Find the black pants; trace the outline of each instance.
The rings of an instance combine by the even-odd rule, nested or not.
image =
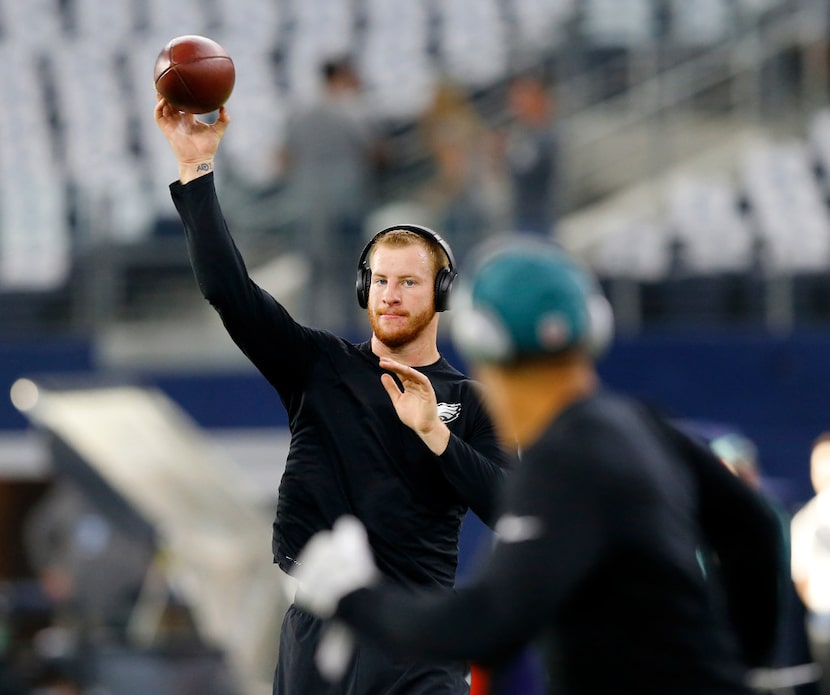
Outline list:
[[[333,684],[324,681],[318,673],[314,661],[315,652],[324,621],[291,605],[287,611],[281,629],[279,654],[273,689],[273,695],[468,695],[467,665],[455,663],[425,663],[394,659],[375,647],[361,643],[357,645],[351,664],[341,682]]]

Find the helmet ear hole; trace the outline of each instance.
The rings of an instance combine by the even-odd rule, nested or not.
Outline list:
[[[435,311],[442,312],[449,308],[449,301],[453,285],[457,274],[454,270],[447,268],[441,268],[437,274],[435,285]]]
[[[593,356],[598,357],[604,353],[612,342],[614,334],[614,321],[613,310],[609,301],[598,289],[586,299],[586,307],[588,312],[589,328],[587,339],[587,346]]]
[[[381,230],[375,234],[362,250],[357,266],[356,287],[356,292],[358,303],[361,308],[367,308],[372,274],[369,265],[369,256],[372,248],[379,237],[394,230],[405,230],[413,232],[428,240],[438,244],[444,252],[448,260],[449,267],[440,269],[436,276],[434,291],[435,310],[441,312],[449,308],[449,302],[454,282],[458,274],[453,253],[449,245],[438,233],[427,227],[413,224],[398,224]]]
[[[515,355],[515,347],[510,332],[498,315],[493,312],[473,307],[472,298],[465,294],[461,302],[460,311],[454,315],[450,327],[452,339],[456,347],[463,355],[481,361],[501,363],[510,361]]]

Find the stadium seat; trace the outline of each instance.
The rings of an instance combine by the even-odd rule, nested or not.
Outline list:
[[[694,4],[681,0],[671,0],[670,7],[670,30],[672,40],[683,46],[703,47],[714,45],[729,37],[735,26],[732,11],[733,4],[727,0],[697,0]]]
[[[656,17],[653,4],[648,0],[585,0],[582,4],[582,32],[589,44],[596,48],[607,47],[624,47],[628,48],[650,42],[656,38]]]
[[[766,271],[788,273],[826,269],[830,263],[830,225],[825,204],[805,144],[797,141],[775,142],[762,142],[747,150],[741,164],[741,183],[745,188],[754,223],[764,245],[763,263]]]
[[[755,237],[740,209],[737,187],[726,179],[684,177],[675,181],[668,191],[666,201],[669,226],[680,247],[681,270],[687,273],[702,275],[711,275],[727,272],[751,271],[754,263]]]
[[[602,243],[592,260],[599,273],[606,277],[629,278],[644,281],[656,281],[664,279],[670,273],[672,262],[670,244],[671,240],[664,225],[648,220],[630,220],[609,227]]]
[[[493,0],[446,0],[440,4],[441,12],[438,41],[439,51],[443,57],[448,75],[460,83],[472,88],[483,87],[497,82],[507,74],[509,58],[508,52],[507,27],[501,16],[498,3]]]
[[[514,51],[525,58],[527,51],[538,53],[549,51],[551,47],[559,44],[566,36],[568,23],[575,17],[577,0],[514,0],[509,6],[509,11],[515,30],[515,41],[518,47]]]

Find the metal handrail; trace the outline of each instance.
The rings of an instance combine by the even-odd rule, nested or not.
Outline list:
[[[585,104],[585,95],[597,77],[596,71],[564,78],[557,87],[560,110],[559,121],[566,161],[578,163],[566,184],[571,189],[578,189],[577,170],[592,172],[591,163],[604,168],[614,165],[605,151],[590,152],[605,142],[621,139],[624,133],[639,126],[649,127],[652,122],[664,123],[673,115],[688,115],[690,102],[719,86],[727,86],[726,98],[717,116],[725,124],[735,119],[758,123],[763,119],[761,100],[761,70],[764,64],[790,49],[806,49],[826,40],[825,22],[819,20],[823,5],[815,0],[801,0],[771,17],[764,17],[746,25],[740,33],[702,53],[668,66],[661,66],[662,55],[671,49],[658,41],[632,51],[631,55],[644,70],[642,78],[628,85],[624,92],[595,103]],[[647,159],[648,170],[643,171],[627,161],[631,181],[654,175],[679,162],[681,157],[659,139],[661,131],[653,127],[655,146],[633,152],[637,160]],[[827,86],[825,74],[806,78],[817,92],[809,95],[813,103],[825,103]],[[577,195],[576,203],[565,204],[567,212],[580,205]],[[807,69],[822,70],[824,66],[812,64]]]

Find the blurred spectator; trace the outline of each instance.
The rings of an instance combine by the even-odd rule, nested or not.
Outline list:
[[[739,478],[758,491],[762,491],[762,479],[758,456],[757,446],[748,437],[735,432],[728,432],[714,437],[709,443],[713,451],[730,470]]]
[[[22,695],[26,692],[20,678],[19,670],[16,666],[12,652],[11,643],[14,637],[13,633],[11,601],[8,595],[8,588],[0,585],[0,694],[5,695]]]
[[[807,610],[806,624],[809,643],[814,661],[822,668],[821,695],[830,695],[830,432],[824,432],[816,439],[812,447],[810,463],[811,481],[816,494],[793,517],[791,527],[792,561],[792,576],[797,590]]]
[[[44,600],[51,614],[49,624],[35,631],[24,667],[26,682],[42,695],[76,695],[99,687],[101,693],[129,694],[146,691],[140,678],[153,682],[156,695],[178,694],[227,695],[235,692],[222,655],[203,643],[191,613],[168,580],[152,537],[109,512],[73,480],[59,478],[31,511],[24,527],[24,542]],[[128,673],[131,683],[121,683]]]
[[[494,134],[476,110],[465,90],[455,83],[444,81],[437,86],[431,105],[420,116],[417,123],[419,135],[434,168],[432,176],[415,195],[427,207],[438,228],[444,230],[444,236],[451,241],[457,257],[462,260],[472,246],[488,235],[505,230],[509,224],[508,204],[509,196],[504,178],[497,163]]]
[[[504,154],[509,175],[512,212],[512,229],[523,232],[548,235],[553,233],[558,199],[557,191],[558,179],[557,175],[558,155],[557,140],[554,124],[554,100],[546,83],[539,77],[528,74],[514,77],[509,83],[507,94],[507,108],[509,121],[505,131]]]
[[[803,609],[791,578],[790,546],[791,518],[780,501],[765,488],[758,450],[754,442],[744,435],[736,432],[726,432],[711,439],[709,443],[711,449],[736,476],[761,494],[776,515],[780,524],[782,554],[780,563],[781,587],[779,633],[771,665],[779,668],[800,665],[810,660],[804,628]]]
[[[31,677],[32,687],[32,695],[81,695],[84,691],[84,680],[83,667],[79,646],[70,631],[57,627],[43,629],[36,637],[33,646],[33,660]]]
[[[24,531],[26,548],[40,587],[53,608],[56,623],[75,629],[88,638],[122,640],[128,620],[153,557],[154,550],[148,542],[137,539],[121,529],[98,510],[75,484],[66,480],[58,480],[30,513]]]
[[[290,198],[297,208],[298,224],[296,239],[299,250],[303,251],[312,265],[309,305],[302,309],[317,326],[340,331],[355,312],[354,297],[341,290],[352,283],[355,270],[354,258],[363,245],[364,219],[373,199],[373,172],[378,151],[377,138],[361,97],[361,83],[350,61],[345,58],[325,62],[320,69],[324,87],[318,100],[289,114],[280,165],[288,178]]]

